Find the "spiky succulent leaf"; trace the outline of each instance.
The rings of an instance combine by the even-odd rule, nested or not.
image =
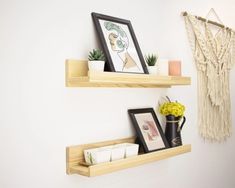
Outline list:
[[[93,61],[98,60],[105,61],[105,56],[103,52],[101,51],[103,50],[97,49],[93,49],[93,50],[89,52],[88,59],[89,61]]]
[[[151,55],[146,55],[145,58],[145,60],[149,67],[150,66],[154,66],[156,64],[157,60],[157,56],[154,54],[149,54]]]

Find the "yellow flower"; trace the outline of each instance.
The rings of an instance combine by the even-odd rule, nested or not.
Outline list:
[[[173,102],[170,101],[166,102],[161,105],[160,104],[159,111],[162,115],[173,115],[177,117],[179,116],[183,116],[185,111],[185,106],[178,102]]]

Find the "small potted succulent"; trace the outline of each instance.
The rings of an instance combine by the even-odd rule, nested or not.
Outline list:
[[[145,60],[148,66],[148,70],[150,74],[157,74],[157,67],[156,63],[157,63],[158,56],[154,54],[150,54],[145,56]]]
[[[93,49],[93,50],[89,52],[88,59],[88,66],[89,70],[102,71],[104,70],[105,58],[105,56],[102,50],[98,49]]]

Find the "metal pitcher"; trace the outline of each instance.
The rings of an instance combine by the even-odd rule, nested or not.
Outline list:
[[[181,135],[181,131],[186,120],[187,119],[183,116],[184,117],[178,116],[180,117],[176,117],[173,115],[169,115],[167,116],[166,117],[166,124],[165,135],[168,142],[170,146],[170,147],[174,147],[182,145]],[[182,119],[182,122],[180,126],[179,123],[181,121]]]

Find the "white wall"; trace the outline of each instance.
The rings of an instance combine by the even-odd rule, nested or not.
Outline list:
[[[26,0],[0,0],[0,150],[0,188],[60,188],[64,187],[101,188],[159,187],[164,188],[174,187],[189,188],[210,188],[231,188],[235,187],[234,175],[235,171],[235,139],[234,135],[225,142],[221,144],[204,142],[198,135],[197,123],[197,98],[196,71],[186,34],[183,18],[179,15],[182,11],[186,10],[194,14],[205,16],[211,7],[215,8],[223,22],[229,26],[235,28],[235,5],[233,1],[225,0],[190,1],[186,0],[177,1],[169,0],[129,1],[123,0],[115,1],[103,0],[95,1],[59,0],[42,0],[38,1]],[[172,58],[181,58],[183,65],[183,74],[192,77],[192,86],[176,87],[171,89],[87,88],[66,88],[64,82],[64,61],[68,58],[86,59],[89,50],[99,46],[90,14],[93,11],[131,20],[134,29],[143,54],[156,51],[161,57]],[[166,94],[184,103],[187,108],[186,116],[187,121],[182,133],[183,143],[192,143],[192,152],[181,156],[93,178],[89,178],[77,175],[68,176],[65,172],[65,147],[69,145],[88,143],[127,137],[134,135],[134,130],[128,119],[127,108],[148,107],[155,107],[160,96]],[[235,88],[233,82],[235,78],[234,68],[231,72],[231,92],[233,123],[234,128],[235,116],[234,108],[235,100]]]

